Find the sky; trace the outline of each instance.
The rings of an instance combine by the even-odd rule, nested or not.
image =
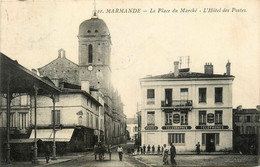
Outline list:
[[[203,72],[205,62],[211,62],[214,66],[214,73],[221,74],[226,72],[226,64],[229,59],[231,63],[231,74],[235,76],[233,84],[233,108],[241,105],[245,108],[254,108],[260,104],[259,99],[260,92],[259,85],[260,68],[259,64],[260,60],[260,1],[256,0],[214,0],[210,1],[202,0],[193,1],[189,0],[167,0],[163,1],[149,0],[96,0],[96,10],[103,10],[103,14],[99,12],[98,17],[106,22],[110,32],[112,41],[111,54],[112,84],[119,91],[124,105],[124,112],[128,117],[133,117],[137,110],[137,104],[140,100],[140,84],[139,79],[148,75],[156,75],[168,73],[174,70],[173,61],[178,61],[180,57],[190,57],[190,69],[194,72]],[[61,47],[66,50],[66,57],[78,64],[78,32],[80,23],[92,17],[94,6],[94,0],[1,0],[0,5],[1,12],[0,33],[0,51],[12,59],[17,60],[20,64],[29,69],[42,67],[58,57],[58,51]],[[115,8],[126,9],[132,8],[141,9],[141,13],[106,13],[107,9],[117,9]],[[181,9],[197,10],[196,12],[182,13]],[[223,10],[229,8],[229,12]],[[186,63],[181,67],[187,67]],[[210,13],[211,8],[215,11]]]

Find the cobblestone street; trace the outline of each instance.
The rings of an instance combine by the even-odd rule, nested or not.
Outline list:
[[[177,163],[177,166],[259,166],[259,156],[255,155],[177,155],[175,159]],[[149,166],[169,166],[167,165],[163,165],[162,159],[162,155],[139,155],[135,157],[135,158],[141,161],[142,161]],[[169,163],[170,161],[170,156],[169,158]]]

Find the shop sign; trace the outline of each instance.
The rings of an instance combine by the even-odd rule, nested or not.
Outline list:
[[[147,126],[146,125],[145,130],[157,130],[159,128],[156,126]]]
[[[162,129],[165,130],[173,130],[171,129],[178,130],[189,129],[193,128],[190,126],[162,126]]]
[[[205,126],[197,126],[194,128],[199,129],[227,129],[230,128],[226,125],[221,125],[211,126],[207,126],[203,125]]]
[[[180,123],[180,115],[178,114],[174,114],[173,117],[173,123]]]
[[[213,113],[209,113],[208,115],[207,113],[207,122],[210,123],[214,123],[214,114]]]

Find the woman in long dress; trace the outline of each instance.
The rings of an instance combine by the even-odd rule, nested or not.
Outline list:
[[[168,158],[169,150],[166,146],[166,144],[164,144],[163,158],[163,161],[164,165],[168,165],[169,163],[168,162]]]

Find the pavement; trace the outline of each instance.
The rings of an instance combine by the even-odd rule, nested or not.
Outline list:
[[[190,167],[197,166],[208,166],[215,166],[213,167],[220,166],[228,166],[228,167],[232,166],[249,167],[254,166],[258,166],[260,165],[259,156],[257,155],[242,155],[238,154],[234,155],[229,154],[229,155],[225,154],[223,155],[217,154],[205,155],[207,154],[201,155],[203,154],[197,155],[181,154],[177,154],[175,158],[176,163],[177,161],[177,166],[192,166]],[[137,160],[142,162],[147,166],[151,167],[162,166],[173,166],[171,165],[163,165],[163,156],[161,155],[152,155],[146,154],[148,155],[140,155],[132,156]],[[168,157],[168,160],[170,164],[170,157]]]
[[[57,157],[57,160],[51,160],[51,156],[49,162],[50,163],[46,163],[46,161],[45,157],[38,157],[38,164],[32,164],[32,162],[30,161],[14,161],[9,164],[5,163],[1,163],[0,166],[7,167],[7,166],[18,167],[33,167],[48,166],[63,163],[82,157],[88,154],[90,154],[90,152],[82,152],[78,153],[71,153],[65,156]]]
[[[114,160],[105,162],[103,165],[99,162],[98,164],[93,158],[93,152],[70,153],[64,156],[58,157],[57,156],[58,160],[50,160],[47,164],[44,157],[38,157],[39,164],[34,164],[30,161],[15,161],[10,163],[12,164],[1,163],[0,166],[24,167],[28,167],[53,166],[68,166],[78,164],[77,167],[85,166],[87,161],[89,166],[122,166],[162,166],[162,155],[155,152],[149,152],[145,154],[140,154],[135,151],[135,152],[129,155],[126,153],[131,146],[131,145],[123,145],[125,153],[125,161],[121,164],[118,160],[118,156],[116,152],[117,145],[112,147]],[[179,152],[176,156],[176,160],[179,166],[260,166],[259,156],[255,155],[243,155],[225,152],[203,152],[202,151],[200,155],[196,155],[196,152]]]

